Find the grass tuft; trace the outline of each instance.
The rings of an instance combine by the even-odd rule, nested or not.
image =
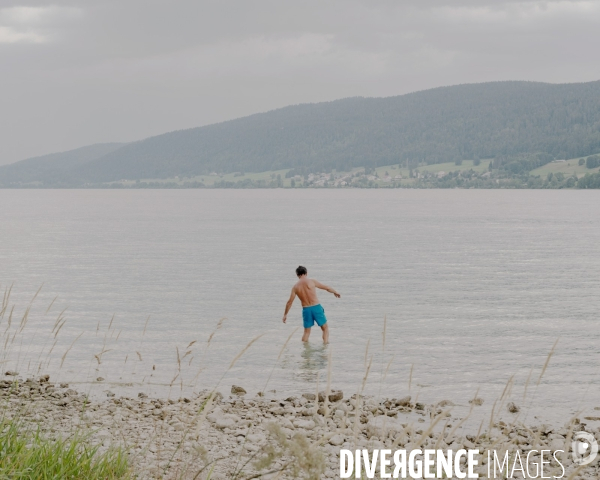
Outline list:
[[[0,423],[0,479],[77,479],[96,480],[127,479],[132,478],[125,453],[118,449],[111,449],[103,453],[98,452],[99,446],[89,446],[82,435],[76,435],[66,439],[48,439],[41,436],[39,431],[33,431],[27,428],[16,419],[9,420],[3,419]]]

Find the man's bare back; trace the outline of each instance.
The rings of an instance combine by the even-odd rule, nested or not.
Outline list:
[[[307,275],[307,271],[305,267],[299,266],[296,271],[299,280],[292,289],[290,297],[286,305],[285,312],[283,318],[283,323],[286,323],[288,313],[296,296],[300,299],[303,309],[304,334],[302,338],[304,342],[308,341],[311,329],[315,322],[322,328],[324,343],[328,343],[329,333],[327,322],[323,309],[319,302],[316,291],[317,288],[325,290],[335,295],[336,298],[341,298],[340,294],[332,288],[313,279],[309,279]]]

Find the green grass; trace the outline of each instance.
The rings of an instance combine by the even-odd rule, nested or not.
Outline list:
[[[558,161],[552,162],[531,171],[530,175],[535,176],[539,175],[545,177],[549,173],[562,173],[568,176],[575,174],[580,177],[588,173],[596,173],[600,171],[600,168],[589,169],[584,165],[579,166],[579,158],[575,158],[564,161]],[[490,159],[482,159],[479,166],[473,165],[473,160],[464,160],[460,166],[452,162],[423,166],[413,169],[413,171],[436,173],[442,171],[447,173],[451,171],[465,171],[472,170],[478,173],[482,173],[487,172]],[[407,178],[409,174],[409,170],[405,168],[398,169],[397,165],[393,166],[379,167],[376,169],[379,176],[383,177],[386,171],[393,177],[398,174],[402,174],[403,178]]]
[[[481,160],[480,165],[476,166],[474,165],[472,160],[464,160],[461,165],[457,165],[453,162],[449,162],[445,163],[422,166],[414,168],[413,171],[437,173],[438,172],[443,171],[447,173],[451,171],[467,171],[472,170],[479,173],[483,173],[488,171],[489,160]],[[408,178],[409,174],[409,169],[405,168],[398,168],[398,165],[392,165],[375,168],[380,178],[382,178],[385,174],[386,170],[392,177],[401,174],[403,178]]]
[[[57,479],[83,479],[90,480],[127,479],[131,477],[126,456],[121,450],[110,450],[105,453],[98,453],[98,447],[89,446],[81,436],[74,436],[65,440],[61,439],[51,440],[42,437],[38,431],[32,431],[16,420],[0,420],[0,479]]]
[[[563,173],[566,177],[575,174],[579,177],[583,176],[587,173],[596,173],[600,171],[600,168],[589,169],[584,165],[579,166],[579,158],[572,159],[562,162],[552,162],[531,171],[530,174],[534,176],[540,175],[542,176],[546,176],[550,173]]]

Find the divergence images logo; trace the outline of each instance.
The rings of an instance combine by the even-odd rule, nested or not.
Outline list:
[[[572,444],[573,462],[577,465],[587,465],[593,462],[598,455],[599,447],[595,438],[591,433],[583,432],[578,432],[574,435]]]

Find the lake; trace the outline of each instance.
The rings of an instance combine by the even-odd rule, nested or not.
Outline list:
[[[232,384],[244,386],[250,394],[274,388],[279,396],[325,389],[330,375],[331,386],[350,395],[360,390],[367,365],[371,364],[364,393],[391,397],[408,395],[427,401],[449,399],[464,406],[476,393],[491,406],[508,384],[512,399],[540,418],[560,418],[600,405],[600,325],[600,191],[526,190],[396,190],[275,189],[261,190],[0,190],[0,288],[13,288],[0,327],[3,342],[2,369],[17,371],[24,377],[37,371],[96,393],[131,389],[164,396],[218,386],[227,393]],[[301,344],[301,307],[296,300],[285,325],[280,321],[299,264],[307,266],[309,275],[339,290],[341,299],[320,292],[331,330],[331,345],[324,347],[315,328],[308,347]],[[28,304],[41,285],[25,322],[20,323]],[[256,336],[256,340],[229,369],[236,355]],[[555,341],[559,340],[541,380],[542,371]],[[10,328],[7,319],[14,304]]]

